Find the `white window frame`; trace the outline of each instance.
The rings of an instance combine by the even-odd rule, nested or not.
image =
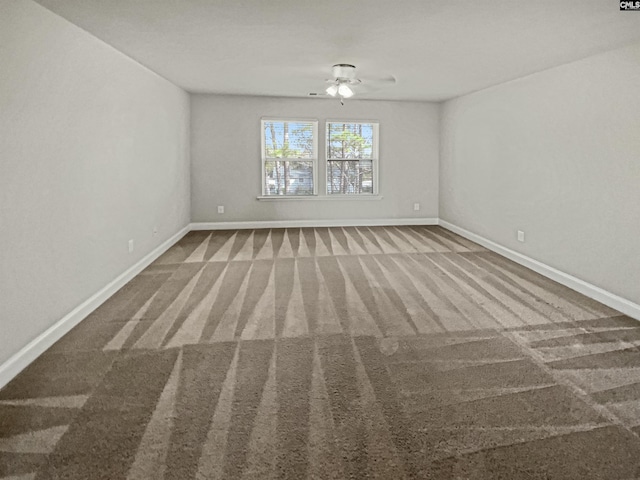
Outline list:
[[[324,189],[324,195],[331,198],[360,198],[377,197],[380,195],[379,188],[379,121],[350,120],[342,119],[326,120],[325,126],[324,139],[325,148],[324,177],[323,181]],[[343,159],[329,158],[329,125],[334,123],[355,124],[363,124],[372,125],[373,129],[372,160],[373,177],[372,180],[372,193],[361,193],[343,194],[329,193],[327,185],[327,174],[330,161],[343,161]]]
[[[268,198],[284,198],[299,199],[317,196],[318,192],[318,166],[319,162],[318,139],[318,119],[282,117],[284,118],[272,117],[265,117],[261,119],[261,157],[261,198],[267,199]],[[313,124],[313,145],[314,157],[310,158],[300,159],[300,161],[312,161],[313,183],[313,194],[299,195],[269,195],[265,190],[266,185],[265,170],[266,161],[283,161],[283,158],[272,158],[266,156],[265,122],[304,122]],[[291,161],[297,160],[292,158]]]

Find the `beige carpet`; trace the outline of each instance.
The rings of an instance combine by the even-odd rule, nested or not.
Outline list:
[[[0,478],[21,479],[394,479],[640,479],[640,326],[637,322],[438,227],[335,228],[251,230],[190,233],[0,391]]]

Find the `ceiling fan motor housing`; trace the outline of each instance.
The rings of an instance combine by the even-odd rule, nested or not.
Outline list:
[[[355,79],[356,74],[354,65],[346,64],[337,64],[332,66],[332,71],[333,77],[337,79],[345,79],[350,80]]]

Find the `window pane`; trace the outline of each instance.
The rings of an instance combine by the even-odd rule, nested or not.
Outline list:
[[[363,160],[365,161],[327,161],[327,192],[330,194],[350,194],[373,193],[373,166],[372,161]]]
[[[373,124],[339,123],[329,123],[327,128],[328,158],[333,159],[373,159]]]
[[[265,150],[265,158],[315,158],[313,135],[314,129],[314,122],[274,121],[264,121],[264,128]]]
[[[314,192],[313,167],[313,161],[288,161],[276,160],[276,161],[265,161],[265,182],[264,195],[312,195]]]

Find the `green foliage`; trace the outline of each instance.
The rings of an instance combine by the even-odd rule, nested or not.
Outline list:
[[[299,122],[286,122],[266,122],[265,125],[265,153],[267,158],[313,158],[314,154],[313,123]]]
[[[329,135],[328,154],[329,158],[344,159],[362,159],[371,158],[372,154],[372,140],[350,130],[346,129],[339,131],[331,131]],[[331,124],[331,130],[334,130],[334,124]]]

